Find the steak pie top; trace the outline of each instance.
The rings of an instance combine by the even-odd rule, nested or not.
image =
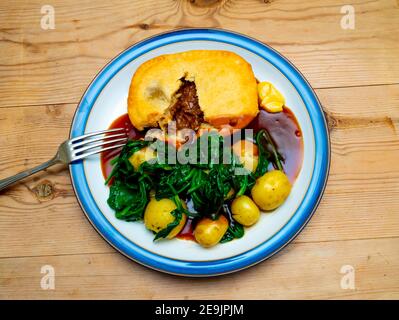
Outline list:
[[[258,104],[257,83],[250,64],[236,54],[228,51],[208,50],[195,50],[174,54],[162,55],[147,61],[138,68],[131,81],[128,98],[128,112],[130,120],[137,129],[142,130],[146,127],[164,126],[172,120],[176,120],[178,129],[186,127],[198,129],[200,123],[206,122],[216,127],[227,125],[237,128],[244,128],[258,113]]]

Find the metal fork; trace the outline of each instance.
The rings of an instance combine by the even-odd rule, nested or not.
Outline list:
[[[67,140],[60,145],[56,154],[53,158],[46,162],[31,169],[27,170],[5,179],[0,180],[0,191],[12,184],[37,172],[45,169],[55,164],[60,163],[68,164],[73,162],[101,152],[117,148],[122,147],[128,139],[127,134],[124,128],[115,128],[117,129],[104,130],[91,133]],[[109,136],[108,133],[114,133]]]

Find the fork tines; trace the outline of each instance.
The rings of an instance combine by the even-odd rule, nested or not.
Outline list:
[[[123,128],[117,128],[115,129],[104,130],[100,131],[91,133],[81,136],[69,140],[69,144],[72,152],[72,156],[74,160],[81,159],[94,154],[113,149],[123,147],[128,139],[126,130]]]

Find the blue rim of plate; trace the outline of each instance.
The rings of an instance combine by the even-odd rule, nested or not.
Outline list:
[[[83,163],[79,161],[70,165],[70,173],[73,187],[79,203],[86,216],[93,226],[106,241],[121,253],[131,259],[150,268],[171,274],[187,276],[213,276],[230,273],[244,269],[256,264],[270,257],[280,251],[296,237],[311,218],[319,203],[326,185],[329,171],[330,159],[330,143],[326,120],[320,103],[315,93],[308,82],[295,66],[279,53],[270,47],[250,37],[222,29],[183,29],[153,36],[133,45],[121,53],[108,63],[97,75],[93,80],[82,97],[74,116],[71,127],[70,138],[83,135],[90,112],[98,96],[107,83],[112,79],[115,74],[130,62],[145,53],[165,45],[179,42],[200,40],[226,43],[243,48],[263,58],[280,70],[293,85],[301,97],[308,111],[313,127],[315,143],[315,162],[312,177],[307,192],[298,208],[290,220],[271,238],[254,248],[239,255],[219,260],[199,262],[178,260],[161,256],[148,251],[130,241],[114,228],[99,209],[92,195],[86,180]]]

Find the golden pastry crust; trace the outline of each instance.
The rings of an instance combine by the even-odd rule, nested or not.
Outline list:
[[[228,51],[210,50],[195,50],[179,53],[159,56],[144,63],[138,68],[132,79],[129,91],[128,102],[128,113],[131,121],[137,129],[142,130],[146,127],[156,127],[159,121],[166,122],[172,119],[166,119],[168,109],[174,102],[174,93],[178,90],[182,83],[181,79],[195,82],[196,86],[199,105],[204,114],[204,120],[217,127],[228,125],[237,128],[243,128],[258,114],[257,83],[250,64],[236,54]]]

